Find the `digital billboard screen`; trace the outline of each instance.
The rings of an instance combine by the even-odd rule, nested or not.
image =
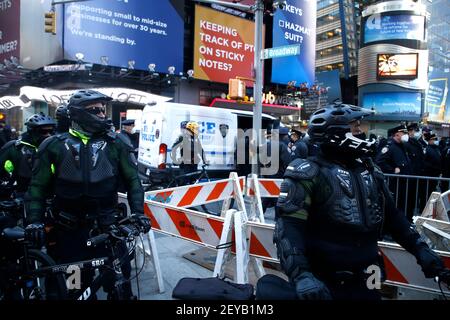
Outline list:
[[[377,80],[398,79],[402,79],[409,80],[417,78],[418,72],[418,53],[398,53],[394,54],[377,54]]]
[[[66,59],[76,60],[76,53],[83,53],[85,62],[111,65],[121,67],[127,67],[134,62],[134,69],[148,70],[150,64],[156,64],[155,71],[168,73],[168,66],[174,66],[176,71],[183,71],[184,33],[184,0],[129,0],[125,1],[94,0],[83,2],[78,2],[65,5],[64,28],[64,47]]]
[[[373,93],[365,93],[363,96],[362,107],[373,110],[377,113],[369,119],[378,120],[408,120],[413,121],[419,119],[421,115],[422,95],[420,92],[375,92]]]
[[[4,59],[9,59],[13,56],[20,59],[20,1],[0,1],[0,63],[4,63]]]
[[[208,8],[202,6],[196,5],[195,10],[194,64],[194,77],[198,79],[225,83],[238,76],[248,78],[253,78],[252,74],[254,62],[254,23],[249,20],[237,17]],[[249,81],[248,85],[253,85]]]
[[[445,123],[450,123],[450,100],[448,94],[449,89],[448,85],[450,76],[449,74],[442,71],[432,71],[429,76],[429,82],[425,98],[424,117],[426,117],[428,121],[432,122]]]
[[[364,43],[368,43],[377,41],[392,40],[412,40],[425,41],[425,17],[423,16],[408,14],[386,15],[375,14],[370,16],[365,20],[364,29]]]
[[[311,86],[314,82],[315,65],[316,23],[316,1],[294,0],[287,0],[283,9],[279,8],[275,11],[273,23],[273,48],[282,47],[288,45],[300,44],[300,54],[290,56],[274,58],[272,60],[272,74],[271,79],[273,83],[287,84],[293,81],[299,86],[304,82]]]

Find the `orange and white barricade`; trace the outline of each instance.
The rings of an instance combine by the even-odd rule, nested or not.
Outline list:
[[[278,198],[280,193],[280,188],[282,179],[272,179],[258,178],[256,174],[250,174],[247,180],[246,196],[250,198],[251,204],[252,215],[257,217],[261,223],[265,223],[264,215],[264,211],[262,205],[261,198],[265,197],[270,198]]]
[[[231,173],[229,179],[203,183],[147,192],[145,194],[144,212],[152,220],[152,230],[187,240],[203,246],[219,250],[218,256],[225,257],[219,253],[227,249],[230,244],[221,241],[222,238],[226,239],[229,233],[234,227],[234,212],[240,212],[241,221],[247,221],[247,214],[243,197],[244,177],[238,177],[236,173]],[[245,244],[248,240],[239,238],[236,242],[235,247],[237,265],[235,280],[241,284],[243,278],[240,266],[245,263]],[[188,208],[214,202],[217,201],[224,201],[220,215],[213,215],[192,210]],[[231,198],[236,201],[239,211],[229,209]],[[261,269],[263,265],[259,262]]]
[[[152,262],[156,273],[159,291],[160,293],[164,293],[165,289],[160,266],[153,230],[152,229],[145,235],[147,239],[147,243],[143,241],[136,244],[137,248],[141,250],[143,254],[148,256]],[[127,214],[130,214],[130,209],[128,204],[127,195],[122,193],[118,193],[119,203],[125,203],[127,210]],[[138,265],[141,264],[142,261],[138,261]],[[137,259],[141,256],[137,255]]]
[[[399,245],[394,243],[381,242],[377,243],[383,256],[387,277],[387,284],[433,293],[441,293],[439,286],[433,279],[425,278],[425,277],[420,267],[417,263],[416,258],[405,250]],[[447,252],[435,250],[435,251],[442,259],[446,267],[450,269],[450,252]],[[444,285],[441,286],[446,295],[450,294],[450,290]]]
[[[450,189],[444,193],[432,192],[426,204],[421,216],[423,217],[436,219],[449,222],[450,202]]]
[[[380,250],[383,255],[387,275],[387,279],[386,283],[418,290],[430,292],[440,292],[438,284],[432,279],[426,279],[414,256],[409,253],[397,244],[384,242],[379,242],[378,245]],[[255,256],[262,260],[277,261],[276,248],[272,242],[274,225],[260,224],[253,222],[248,222],[250,237],[250,256]],[[248,196],[257,198],[253,202],[257,203],[258,199],[258,195],[269,197],[279,197],[279,187],[281,183],[282,179],[260,179],[253,176],[248,179],[247,197]],[[448,213],[446,203],[450,204],[450,190],[443,194],[433,193],[424,211],[433,212],[433,201],[438,204],[435,208],[435,215],[446,217]],[[444,261],[445,265],[450,269],[450,252],[434,250]],[[262,206],[259,212],[262,215]],[[448,289],[445,293],[449,294]],[[257,185],[254,181],[258,181]],[[275,193],[278,189],[278,194]],[[436,214],[436,207],[438,210]]]

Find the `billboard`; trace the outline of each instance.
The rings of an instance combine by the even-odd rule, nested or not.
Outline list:
[[[72,3],[65,6],[64,29],[64,47],[66,59],[76,60],[75,53],[82,53],[86,62],[101,64],[103,62],[109,65],[123,67],[129,67],[129,61],[134,61],[134,69],[148,70],[148,64],[156,64],[155,71],[167,73],[168,66],[174,66],[176,71],[183,71],[184,33],[184,8],[182,0],[149,0],[145,1],[137,0],[120,1],[100,0],[94,0],[85,2]]]
[[[376,114],[370,117],[371,120],[396,120],[413,121],[418,120],[421,116],[421,106],[422,94],[419,92],[375,92],[373,93],[365,93],[363,96],[362,107],[375,110]]]
[[[424,117],[426,117],[428,121],[435,122],[446,123],[450,123],[450,99],[448,98],[448,94],[449,74],[441,71],[433,71],[429,76],[429,84],[427,89],[425,98]]]
[[[339,70],[332,70],[330,71],[320,72],[315,74],[315,84],[310,88],[308,93],[303,100],[303,104],[301,113],[302,119],[308,119],[317,109],[325,106],[337,100],[342,101],[341,94],[340,78],[339,74]]]
[[[377,54],[377,80],[398,79],[411,80],[417,78],[418,70],[418,53],[398,53],[394,54]]]
[[[231,79],[237,76],[249,78],[253,78],[252,72],[254,63],[254,23],[251,21],[213,10],[196,4],[195,11],[194,63],[194,77],[198,79],[226,83]]]
[[[0,1],[0,62],[3,63],[4,59],[9,59],[13,56],[20,59],[20,0],[7,0],[5,1]]]
[[[406,14],[392,14],[385,15],[375,14],[370,16],[365,20],[364,29],[364,43],[368,43],[377,41],[394,40],[412,40],[425,41],[425,16]]]
[[[300,55],[272,59],[272,74],[271,81],[275,83],[286,84],[295,80],[297,85],[304,83],[311,86],[314,82],[315,61],[316,25],[316,8],[317,2],[310,0],[287,0],[283,9],[278,9],[275,11],[273,25],[273,48],[295,44],[300,44]]]

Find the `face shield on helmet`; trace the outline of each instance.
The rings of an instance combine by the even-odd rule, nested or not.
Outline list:
[[[113,99],[99,92],[92,90],[80,90],[73,94],[70,99],[67,107],[69,112],[70,119],[81,127],[85,131],[89,133],[102,133],[111,129],[112,121],[106,118],[106,103]]]
[[[329,150],[342,152],[350,157],[358,157],[370,154],[375,151],[375,146],[376,140],[370,140],[361,139],[361,131],[357,130],[360,125],[359,121],[365,117],[373,114],[374,112],[370,110],[351,105],[341,104],[335,104],[318,110],[310,117],[308,133],[312,142],[320,146],[323,151]],[[353,133],[357,133],[356,137]]]

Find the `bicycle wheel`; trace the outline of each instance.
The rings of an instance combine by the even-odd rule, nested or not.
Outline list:
[[[17,260],[22,269],[23,275],[19,277],[17,287],[13,288],[15,296],[24,300],[59,300],[67,298],[67,290],[64,276],[60,274],[41,276],[36,276],[32,274],[33,270],[36,270],[40,268],[56,265],[55,261],[48,255],[38,250],[32,249],[28,250],[27,262],[24,261],[24,255]],[[26,265],[29,272],[26,272]]]

